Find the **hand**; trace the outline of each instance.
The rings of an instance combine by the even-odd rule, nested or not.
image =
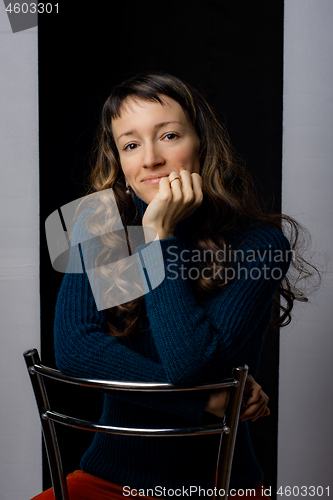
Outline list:
[[[209,399],[204,409],[204,410],[217,416],[223,418],[227,405],[229,397],[229,389],[216,389],[211,392]]]
[[[271,413],[267,406],[269,399],[267,395],[262,391],[261,387],[254,379],[251,375],[248,375],[245,385],[244,392],[244,398],[248,398],[245,405],[241,409],[240,418],[241,422],[250,419],[253,421],[260,417],[268,416]],[[229,389],[219,389],[211,392],[210,396],[205,408],[206,411],[215,415],[221,418],[223,418],[228,403]]]
[[[201,204],[203,199],[202,186],[202,180],[200,175],[196,173],[191,173],[184,169],[179,172],[175,171],[171,172],[169,176],[161,178],[159,182],[159,191],[149,204],[143,217],[142,223],[143,227],[147,227],[155,229],[159,239],[172,237],[177,223],[191,215]],[[172,180],[178,177],[182,180]],[[146,243],[148,236],[148,231],[146,235]]]
[[[246,401],[245,405],[241,408],[240,419],[241,421],[245,421],[249,419],[253,421],[257,420],[258,418],[270,415],[270,411],[267,405],[269,401],[269,397],[263,392],[261,387],[254,379],[251,375],[248,375],[245,385],[244,392],[244,397]]]

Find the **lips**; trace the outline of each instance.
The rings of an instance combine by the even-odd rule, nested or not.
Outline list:
[[[164,177],[168,177],[170,175],[167,173],[165,174],[157,174],[145,177],[146,178],[143,178],[141,182],[147,182],[154,183],[159,182],[160,179]]]

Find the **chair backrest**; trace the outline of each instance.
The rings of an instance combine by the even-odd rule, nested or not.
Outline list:
[[[42,365],[37,349],[32,349],[23,353],[34,392],[41,422],[44,440],[47,453],[55,500],[69,500],[68,491],[63,469],[54,423],[58,423],[71,427],[97,432],[113,434],[149,436],[194,436],[206,434],[220,434],[221,437],[216,469],[215,490],[214,500],[226,500],[228,496],[228,491],[235,443],[244,388],[248,370],[248,366],[234,368],[232,378],[226,379],[215,384],[208,384],[191,387],[177,387],[167,383],[133,382],[98,380],[84,379],[65,376],[59,371]],[[59,413],[51,409],[47,392],[44,382],[44,376],[60,382],[99,389],[108,389],[124,391],[159,392],[174,392],[231,388],[228,403],[224,417],[220,423],[201,426],[172,429],[150,429],[117,427],[81,419]]]

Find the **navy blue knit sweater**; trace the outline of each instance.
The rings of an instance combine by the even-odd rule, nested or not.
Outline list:
[[[55,316],[55,350],[57,367],[66,374],[81,377],[136,381],[157,381],[183,385],[193,385],[230,376],[232,367],[247,364],[252,374],[256,374],[265,333],[271,318],[273,297],[289,266],[290,248],[288,240],[277,230],[265,225],[258,225],[239,234],[237,249],[243,252],[242,272],[216,295],[200,307],[194,296],[189,279],[185,279],[180,266],[192,267],[194,262],[188,262],[190,246],[190,234],[195,228],[195,214],[177,225],[174,237],[160,240],[165,264],[165,278],[161,284],[145,296],[144,323],[140,333],[126,337],[116,338],[107,334],[104,313],[97,310],[86,273],[66,273],[58,297]],[[84,471],[117,484],[138,489],[160,486],[172,489],[193,486],[211,489],[214,485],[215,471],[219,440],[217,435],[190,437],[147,438],[96,434],[91,445],[82,458],[81,467]],[[101,421],[112,425],[142,427],[180,427],[196,423],[213,423],[217,418],[203,410],[209,397],[205,390],[189,394],[117,393],[105,393]],[[247,422],[240,422],[236,445],[231,481],[231,488],[250,488],[263,479],[261,470],[254,456],[250,441]],[[154,251],[142,244],[147,252],[145,259],[147,266],[154,267]],[[147,205],[135,195],[135,201],[142,217]],[[73,243],[80,241],[80,220],[73,233]]]

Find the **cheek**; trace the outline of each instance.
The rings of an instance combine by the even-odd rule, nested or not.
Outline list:
[[[195,172],[199,173],[199,168],[200,164],[199,159],[199,153],[197,147],[194,147],[192,144],[185,148],[181,150],[183,151],[179,151],[178,160],[178,161],[182,162],[184,167],[189,167],[189,169],[193,171],[191,172]]]
[[[130,161],[127,159],[121,159],[120,165],[121,163],[121,168],[125,176],[128,180],[130,180],[134,178],[136,174],[135,162]]]

